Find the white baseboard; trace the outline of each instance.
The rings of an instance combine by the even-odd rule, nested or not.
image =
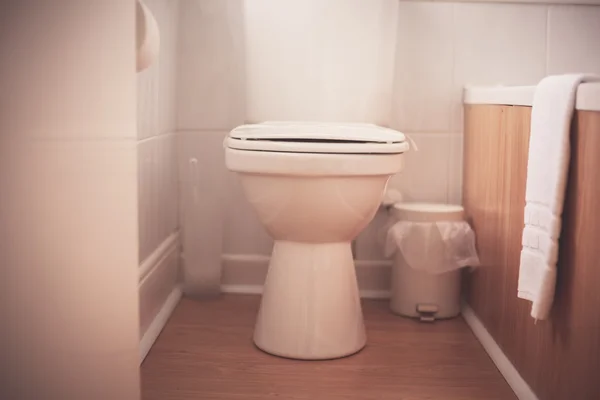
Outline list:
[[[181,298],[182,292],[179,287],[175,287],[171,293],[167,298],[160,311],[155,317],[140,341],[140,364],[142,363],[158,337]]]
[[[163,241],[149,257],[139,266],[139,300],[140,340],[140,364],[154,343],[181,297],[182,293],[178,283],[179,273],[179,233],[175,232]]]
[[[471,308],[467,304],[463,304],[462,309],[462,314],[464,319],[486,351],[513,391],[519,400],[538,400],[538,398],[513,365],[479,319]]]
[[[221,293],[240,294],[247,294],[258,295],[262,294],[263,289],[263,285],[245,285],[225,284],[221,284]]]
[[[222,278],[221,291],[225,293],[252,294],[261,294],[268,268],[270,257],[264,255],[242,254],[223,254],[222,259]],[[360,294],[362,298],[381,299],[389,298],[389,291],[391,267],[391,261],[383,260],[355,260],[356,272]]]
[[[144,281],[149,274],[155,269],[161,265],[162,260],[172,252],[178,249],[179,245],[179,231],[176,231],[167,237],[139,266],[139,279],[140,283]]]
[[[238,294],[245,294],[258,295],[262,294],[263,289],[263,285],[230,285],[226,284],[221,286],[221,290],[223,293]],[[359,290],[360,296],[361,298],[370,299],[388,299],[390,296],[390,292],[386,290]]]

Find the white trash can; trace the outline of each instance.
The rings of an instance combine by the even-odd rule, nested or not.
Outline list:
[[[474,232],[464,218],[464,208],[457,205],[422,203],[397,203],[391,209],[392,224],[387,231],[386,252],[388,256],[394,254],[390,308],[395,313],[405,316],[419,318],[423,321],[431,321],[442,318],[456,317],[460,312],[461,268],[469,266],[474,267],[479,265],[479,260],[476,252]]]

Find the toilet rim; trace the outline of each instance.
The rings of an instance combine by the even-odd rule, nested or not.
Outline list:
[[[251,151],[225,148],[225,163],[228,170],[241,173],[308,177],[327,176],[361,176],[392,175],[397,173],[403,169],[403,161],[404,155],[400,153],[385,154],[343,153],[318,153]]]
[[[283,153],[316,153],[339,154],[397,154],[409,151],[409,144],[405,142],[388,143],[337,141],[332,140],[314,141],[290,140],[252,140],[227,137],[224,143],[224,147],[237,150],[248,151],[280,152]]]

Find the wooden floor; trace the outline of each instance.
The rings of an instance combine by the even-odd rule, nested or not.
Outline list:
[[[433,400],[500,400],[516,398],[479,343],[461,318],[425,324],[389,314],[386,301],[363,301],[363,307],[368,337],[367,347],[354,356],[332,361],[301,361],[279,358],[261,352],[252,344],[252,332],[260,296],[223,295],[219,300],[201,302],[183,298],[141,367],[143,400],[234,399],[273,399],[350,400],[354,399]]]

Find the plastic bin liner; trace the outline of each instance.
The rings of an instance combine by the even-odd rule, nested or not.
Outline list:
[[[475,233],[466,221],[415,222],[407,221],[400,221],[395,223],[388,228],[385,246],[385,252],[388,257],[394,254],[396,250],[400,251],[406,262],[413,269],[435,274],[447,272],[465,267],[475,267],[480,265],[475,243]]]

